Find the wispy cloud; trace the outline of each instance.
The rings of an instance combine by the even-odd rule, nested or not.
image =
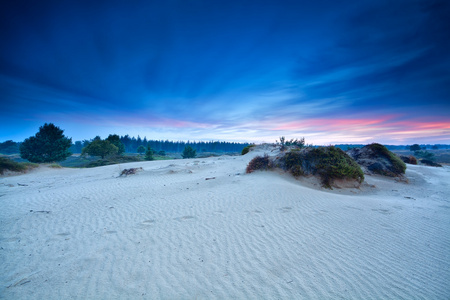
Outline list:
[[[450,93],[449,22],[450,4],[445,0],[422,1],[313,1],[283,1],[259,3],[248,1],[198,1],[194,3],[176,0],[171,2],[89,3],[74,2],[64,4],[52,1],[28,6],[25,10],[17,1],[10,1],[0,13],[0,38],[3,42],[0,52],[0,98],[2,105],[0,125],[12,128],[1,134],[0,138],[25,138],[36,123],[53,121],[67,127],[76,137],[91,138],[94,125],[101,135],[115,132],[181,139],[207,138],[271,141],[281,135],[305,136],[316,143],[379,141],[389,143],[405,143],[414,139],[448,141],[448,119]]]

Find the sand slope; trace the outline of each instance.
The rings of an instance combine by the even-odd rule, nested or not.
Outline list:
[[[272,172],[259,172],[244,174],[246,165],[256,152],[244,156],[137,163],[88,169],[41,169],[25,175],[0,178],[0,298],[5,299],[361,299],[449,299],[450,293],[450,167],[436,168],[408,165],[409,184],[379,177],[369,177],[361,190],[324,191],[310,188],[289,177]],[[118,177],[121,169],[142,166],[144,171],[127,177]]]

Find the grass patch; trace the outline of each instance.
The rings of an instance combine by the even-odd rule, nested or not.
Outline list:
[[[3,157],[0,157],[0,174],[4,174],[5,171],[21,172],[25,172],[31,169],[38,167],[38,164],[31,163],[27,162],[16,162],[7,158]]]
[[[57,163],[53,163],[48,166],[51,168],[53,168],[58,169],[63,167],[59,164]]]

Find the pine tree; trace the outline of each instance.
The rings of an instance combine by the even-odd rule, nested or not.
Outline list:
[[[190,146],[186,146],[183,151],[182,156],[184,159],[187,158],[195,158],[196,156],[196,150],[195,150]]]
[[[147,149],[145,156],[145,159],[150,161],[154,160],[153,156],[154,152],[151,148],[152,147],[148,146]]]
[[[64,160],[71,155],[69,149],[72,144],[72,139],[64,136],[63,130],[51,123],[46,123],[40,127],[38,133],[34,136],[28,138],[20,145],[20,153],[21,157],[35,163],[55,162]]]
[[[107,140],[117,147],[118,149],[118,155],[122,155],[125,151],[125,146],[121,141],[119,136],[115,134],[113,135],[110,134],[106,140]]]

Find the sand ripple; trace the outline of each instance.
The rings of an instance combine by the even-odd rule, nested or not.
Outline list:
[[[376,188],[367,188],[352,194],[311,189],[290,178],[270,172],[243,175],[249,156],[126,164],[86,170],[49,170],[21,176],[2,178],[0,182],[0,298],[9,299],[363,299],[447,299],[450,294],[450,237],[449,168],[438,169],[416,166],[408,169],[407,174],[414,184],[398,183],[378,178],[368,179]],[[120,170],[126,167],[143,167],[143,171],[135,175],[118,178]]]

